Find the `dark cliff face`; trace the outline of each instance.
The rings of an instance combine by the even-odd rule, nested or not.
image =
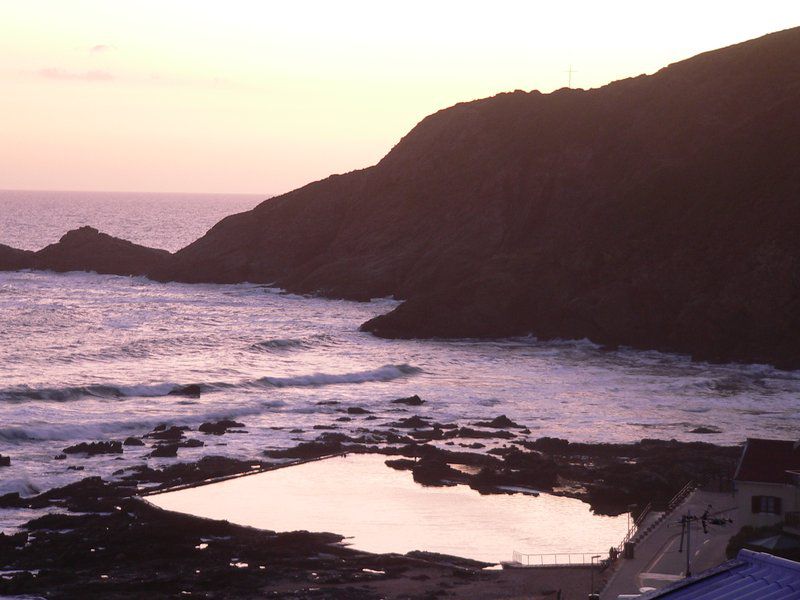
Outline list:
[[[548,95],[518,92],[454,106],[424,119],[375,167],[324,180],[263,203],[252,211],[227,218],[155,274],[162,279],[275,282],[293,290],[360,298],[393,294],[408,301],[400,308],[365,325],[366,329],[382,336],[493,336],[530,333],[543,337],[587,337],[601,342],[690,352],[701,358],[757,360],[800,365],[800,117],[800,29],[793,29],[689,59],[649,76],[623,80],[593,91],[561,90]]]
[[[56,243],[48,246],[33,255],[33,267],[61,272],[81,270],[107,274],[132,275],[144,275],[158,268],[162,262],[171,256],[170,252],[145,247],[100,232],[92,227],[85,226],[67,233]]]
[[[390,295],[407,300],[400,308],[363,326],[377,335],[401,337],[486,337],[533,333],[540,337],[588,338],[602,343],[687,352],[704,359],[762,361],[800,368],[800,31],[800,27],[698,56],[645,76],[620,81],[596,90],[562,90],[549,94],[516,92],[454,106],[425,118],[376,166],[319,181],[222,220],[204,236],[174,255],[143,248],[92,231],[39,251],[36,263],[60,270],[79,268],[190,282],[273,282],[290,290],[359,299]]]

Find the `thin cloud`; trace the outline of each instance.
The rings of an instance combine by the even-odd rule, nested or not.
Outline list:
[[[96,54],[108,52],[115,49],[113,46],[105,44],[100,44],[93,46],[89,49],[90,53]]]
[[[73,72],[58,68],[44,68],[37,73],[45,79],[58,80],[67,80],[93,82],[103,82],[113,80],[114,76],[110,72],[99,70],[91,70],[83,72]]]

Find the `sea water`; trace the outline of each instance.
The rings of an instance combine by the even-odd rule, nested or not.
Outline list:
[[[357,549],[377,553],[403,553],[420,550],[463,557],[493,563],[511,560],[513,551],[539,554],[538,561],[547,564],[589,561],[592,555],[607,556],[610,547],[617,546],[627,531],[627,516],[607,517],[592,514],[588,505],[580,500],[546,494],[535,496],[520,493],[483,495],[465,485],[428,487],[415,484],[409,471],[396,471],[384,465],[385,455],[349,455],[343,458],[335,457],[208,485],[147,497],[148,501],[162,508],[274,531],[295,531],[302,530],[347,533],[346,543]]]
[[[762,365],[692,363],[686,356],[624,349],[608,352],[587,341],[538,342],[534,337],[487,340],[383,340],[358,331],[359,324],[398,305],[392,298],[359,303],[293,295],[265,286],[158,283],[139,277],[25,271],[0,274],[0,453],[11,457],[11,467],[0,468],[0,494],[14,491],[29,494],[95,474],[107,476],[122,468],[143,464],[147,448],[126,447],[124,455],[53,460],[65,447],[75,443],[140,435],[161,423],[195,427],[205,421],[231,417],[244,423],[248,433],[204,437],[205,447],[180,450],[179,459],[150,459],[150,464],[164,464],[214,454],[255,460],[267,449],[290,447],[320,434],[313,426],[332,426],[346,434],[362,427],[383,427],[402,416],[418,414],[442,423],[468,424],[503,414],[531,429],[529,437],[556,436],[576,441],[626,442],[648,437],[738,444],[750,436],[800,438],[797,409],[800,392],[800,371],[786,372]],[[101,194],[0,192],[0,243],[35,249],[56,241],[65,228],[85,224],[153,246],[176,250],[213,225],[221,216],[253,207],[261,198],[170,195],[105,196]],[[358,406],[371,410],[376,420],[337,421],[345,408]],[[200,399],[168,395],[175,386],[201,384]],[[418,394],[426,404],[403,411],[391,399]],[[720,432],[704,436],[690,432],[697,427],[712,427]],[[0,511],[0,526],[14,520],[10,511]]]

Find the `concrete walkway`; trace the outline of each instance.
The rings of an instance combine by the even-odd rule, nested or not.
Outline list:
[[[691,572],[696,573],[717,565],[726,560],[725,549],[728,541],[740,528],[736,520],[735,500],[730,493],[719,493],[696,490],[677,508],[641,541],[636,544],[634,559],[622,559],[601,594],[601,600],[616,600],[620,594],[638,594],[641,587],[661,588],[685,576],[686,552],[679,552],[681,533],[680,519],[688,511],[699,517],[710,503],[714,516],[734,518],[734,523],[724,526],[710,526],[707,534],[703,532],[702,525],[698,522],[692,523],[691,536]]]

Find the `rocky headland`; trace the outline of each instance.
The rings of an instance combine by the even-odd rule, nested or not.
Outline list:
[[[385,337],[495,337],[530,333],[540,338],[588,338],[598,343],[683,352],[705,360],[768,362],[783,367],[800,368],[800,169],[800,119],[800,27],[687,59],[650,75],[626,79],[592,90],[562,89],[549,94],[518,91],[456,105],[425,118],[375,166],[319,181],[222,220],[203,237],[174,254],[143,248],[86,228],[67,234],[59,243],[32,254],[0,247],[0,268],[82,269],[121,274],[145,274],[160,281],[273,283],[292,291],[362,300],[392,295],[405,301],[400,307],[363,325],[363,329]]]

